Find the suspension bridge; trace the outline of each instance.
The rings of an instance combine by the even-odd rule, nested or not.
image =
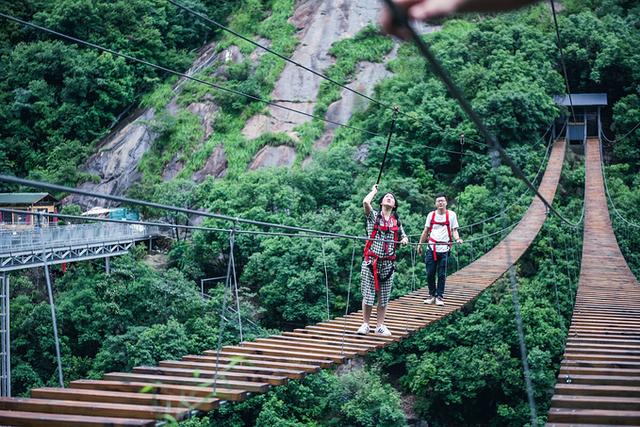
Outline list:
[[[640,425],[640,285],[629,268],[618,246],[607,207],[602,169],[601,146],[598,138],[589,138],[586,145],[585,220],[581,269],[573,316],[548,420],[550,426],[589,425]]]
[[[422,304],[428,289],[422,288],[390,302],[385,322],[394,333],[390,338],[377,335],[360,336],[354,332],[360,322],[361,311],[288,332],[184,357],[180,360],[161,361],[158,366],[139,366],[128,372],[109,372],[100,380],[75,380],[66,388],[43,387],[31,390],[31,398],[0,398],[0,423],[21,426],[141,426],[154,425],[170,416],[180,421],[196,413],[214,410],[226,401],[241,401],[254,394],[266,392],[272,387],[323,369],[339,365],[408,337],[470,303],[507,272],[525,252],[537,236],[549,212],[540,198],[534,197],[528,210],[516,226],[499,244],[472,263],[450,276],[447,306],[439,307]],[[616,243],[607,209],[599,139],[589,139],[586,144],[585,222],[582,264],[575,308],[566,348],[549,414],[549,426],[590,425],[638,425],[640,421],[640,396],[638,389],[640,362],[640,325],[637,314],[640,287],[628,267]],[[566,149],[565,139],[554,142],[538,191],[549,202],[553,200],[560,177]]]
[[[223,401],[241,401],[253,394],[267,392],[272,386],[284,384],[290,379],[298,379],[309,373],[340,364],[403,339],[468,304],[504,274],[523,255],[542,227],[548,212],[543,202],[536,196],[521,221],[498,245],[474,262],[449,277],[449,290],[446,307],[429,306],[422,303],[428,291],[422,288],[389,303],[386,322],[393,332],[392,338],[375,335],[360,336],[354,333],[360,321],[360,312],[280,334],[204,352],[200,355],[188,355],[177,361],[161,361],[158,366],[139,366],[128,372],[107,373],[101,380],[73,380],[67,388],[39,388],[31,390],[31,399],[0,398],[0,423],[13,425],[88,426],[153,425],[168,415],[177,419],[189,417],[196,411],[214,411]],[[560,177],[566,148],[565,140],[558,140],[553,145],[545,172],[538,190],[548,202],[553,200]]]
[[[403,23],[434,73],[439,76],[487,142],[495,159],[499,157],[536,194],[523,218],[499,244],[475,261],[448,278],[449,290],[445,307],[423,305],[427,289],[419,289],[389,303],[385,322],[394,334],[390,337],[354,334],[363,313],[357,312],[288,332],[184,357],[180,360],[160,362],[158,366],[139,366],[128,372],[107,373],[101,380],[75,380],[66,388],[39,388],[31,390],[31,398],[0,398],[0,424],[26,426],[151,426],[172,418],[180,421],[199,412],[213,411],[225,402],[243,400],[254,394],[266,392],[272,387],[323,369],[341,364],[406,338],[467,305],[512,268],[533,242],[550,212],[561,217],[552,205],[561,174],[567,142],[559,139],[554,143],[541,184],[536,189],[509,157],[420,38],[407,23]],[[554,426],[640,425],[640,319],[637,315],[640,290],[617,245],[606,206],[600,142],[597,138],[586,141],[585,221],[581,270],[575,308],[547,425]],[[32,28],[221,90],[375,136],[380,135],[342,123],[338,123],[221,86],[0,13],[5,18]],[[45,258],[25,261],[47,266],[51,260]],[[562,64],[572,111],[575,120],[566,70]],[[3,301],[8,300],[6,280],[2,287]],[[8,305],[2,305],[3,321],[8,313]],[[561,42],[553,9],[559,46]],[[391,107],[370,99],[385,108]],[[386,1],[396,14],[392,2]]]

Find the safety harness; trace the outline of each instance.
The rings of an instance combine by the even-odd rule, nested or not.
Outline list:
[[[432,249],[433,257],[434,261],[437,261],[436,245],[440,244],[442,245],[446,244],[450,249],[453,241],[452,236],[450,223],[449,216],[449,210],[445,211],[445,221],[435,221],[437,210],[434,210],[432,214],[430,224],[428,230],[429,241],[429,245]],[[431,237],[431,232],[434,225],[441,225],[446,226],[447,231],[449,240],[447,241],[437,241]]]
[[[393,213],[387,222],[384,217],[380,212],[376,217],[371,235],[365,245],[364,252],[364,260],[372,270],[376,294],[380,292],[379,280],[386,281],[393,273],[395,268],[391,268],[389,274],[383,278],[379,277],[377,265],[378,261],[395,261],[396,257],[395,253],[398,240],[399,224]],[[383,242],[383,250],[384,256],[376,255],[371,249],[371,248],[378,231],[387,232],[392,231],[394,234],[393,253],[389,255],[388,253],[389,247],[389,242]],[[382,219],[383,224],[380,226],[380,219]]]

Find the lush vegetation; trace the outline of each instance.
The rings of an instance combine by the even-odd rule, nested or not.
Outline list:
[[[436,426],[463,425],[523,426],[529,419],[509,282],[503,279],[467,309],[393,347],[370,356],[365,367],[345,374],[321,373],[184,424],[190,427],[229,425],[337,426],[406,425],[401,409],[402,396],[413,395],[415,415]],[[130,193],[146,199],[248,218],[361,236],[363,229],[361,201],[375,180],[387,138],[367,137],[356,130],[340,128],[329,150],[314,153],[310,165],[246,172],[247,163],[263,144],[294,145],[301,160],[311,152],[311,144],[325,130],[318,120],[299,127],[300,142],[276,134],[249,141],[240,134],[247,118],[264,111],[264,105],[188,83],[176,98],[179,107],[208,99],[220,107],[211,137],[206,140],[192,113],[158,114],[155,125],[161,136],[141,163],[142,182]],[[208,349],[238,341],[238,326],[232,321],[220,324],[224,285],[212,284],[204,300],[195,285],[200,278],[226,275],[229,258],[229,234],[196,232],[176,239],[169,250],[170,269],[159,272],[143,264],[144,248],[113,262],[111,276],[97,262],[71,266],[66,274],[53,270],[66,380],[100,374]],[[172,97],[172,80],[107,54],[77,47],[9,24],[0,31],[0,160],[2,171],[71,184],[83,178],[77,171],[95,143],[129,105],[162,109]],[[473,126],[410,45],[402,45],[388,67],[394,75],[377,86],[374,96],[406,112],[399,116],[382,183],[383,191],[392,190],[400,200],[399,212],[409,234],[419,234],[434,193],[445,190],[463,226],[486,219],[508,206],[506,213],[480,226],[461,229],[466,241],[492,235],[458,250],[450,265],[451,271],[466,265],[501,239],[501,228],[520,219],[530,200],[521,184],[505,166],[493,169]],[[533,179],[544,161],[547,140],[541,136],[560,113],[551,96],[564,91],[552,22],[543,5],[519,13],[446,22],[440,31],[424,37],[519,166]],[[560,20],[571,87],[574,92],[608,92],[611,108],[604,122],[606,136],[617,141],[606,146],[608,183],[613,201],[623,219],[638,225],[640,138],[640,55],[634,47],[640,42],[640,9],[623,1],[567,0]],[[234,256],[240,279],[241,316],[255,324],[243,332],[250,337],[315,322],[359,307],[359,243],[338,239],[317,240],[274,236],[237,235]],[[200,77],[268,98],[283,64],[266,55],[251,63],[253,47],[227,36],[208,34],[206,28],[167,5],[148,0],[105,2],[62,1],[30,2],[6,6],[11,13],[73,35],[179,69],[187,68],[196,47],[215,35],[222,50],[236,43],[245,58],[219,74],[203,72]],[[581,234],[551,217],[518,266],[517,276],[531,376],[540,420],[544,421],[569,321],[578,275]],[[35,386],[56,383],[54,352],[46,292],[40,272],[12,276],[12,358],[14,389],[20,394]],[[292,0],[241,2],[229,21],[240,32],[270,40],[273,48],[288,55],[295,47],[294,27],[286,23],[293,10]],[[381,61],[393,44],[369,27],[355,37],[333,45],[336,64],[327,72],[338,81],[349,82],[359,61]],[[576,221],[582,207],[583,169],[580,157],[568,155],[558,195],[558,208]],[[196,184],[189,178],[220,143],[229,155],[229,177]],[[424,284],[423,266],[405,249],[400,252],[394,297]],[[620,246],[636,276],[640,273],[640,234],[612,212]],[[372,104],[349,123],[379,134],[387,133],[393,112]],[[236,2],[191,1],[187,4],[220,20]],[[187,162],[183,174],[166,183],[159,178],[165,164],[179,154]],[[323,83],[314,113],[322,115],[341,92]],[[142,214],[184,224],[190,218],[148,210]],[[458,154],[460,133],[466,134],[465,155]],[[229,226],[208,220],[205,225]]]
[[[127,61],[112,54],[79,46],[3,19],[0,29],[0,171],[73,185],[84,177],[78,171],[98,140],[126,113],[139,102],[140,96],[168,77],[153,68]],[[68,35],[180,71],[187,69],[196,55],[194,50],[215,35],[208,26],[167,2],[154,0],[130,0],[109,1],[65,0],[53,1],[32,0],[21,2],[2,2],[3,12]],[[182,4],[222,21],[238,1],[232,0],[212,1],[202,0],[185,0]]]

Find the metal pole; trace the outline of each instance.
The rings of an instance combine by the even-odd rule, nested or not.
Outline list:
[[[2,337],[1,335],[2,357],[1,366],[2,368],[0,386],[0,395],[3,397],[11,397],[11,379],[10,356],[10,329],[9,276],[7,272],[3,272],[2,274],[1,293],[2,291],[0,304],[1,310],[0,316]]]
[[[110,257],[106,257],[105,260],[105,271],[107,275],[110,275]]]
[[[44,266],[45,276],[52,319],[55,347],[57,363],[59,384],[61,388],[64,388],[63,374],[59,342],[57,322],[52,287],[50,277],[50,275],[45,248],[45,243],[41,227],[42,249],[42,259]]]

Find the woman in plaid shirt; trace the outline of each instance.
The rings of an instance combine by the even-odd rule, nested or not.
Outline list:
[[[364,213],[367,221],[367,233],[370,240],[366,243],[364,251],[364,258],[361,269],[361,288],[363,299],[363,323],[357,331],[358,334],[368,334],[370,330],[369,322],[376,294],[378,294],[377,320],[376,333],[385,336],[390,336],[391,332],[384,324],[385,314],[393,282],[396,255],[395,251],[398,242],[404,245],[408,243],[408,239],[397,214],[397,202],[393,193],[386,193],[380,201],[380,211],[375,211],[370,204],[378,191],[377,183],[372,188],[369,194],[363,200]]]

